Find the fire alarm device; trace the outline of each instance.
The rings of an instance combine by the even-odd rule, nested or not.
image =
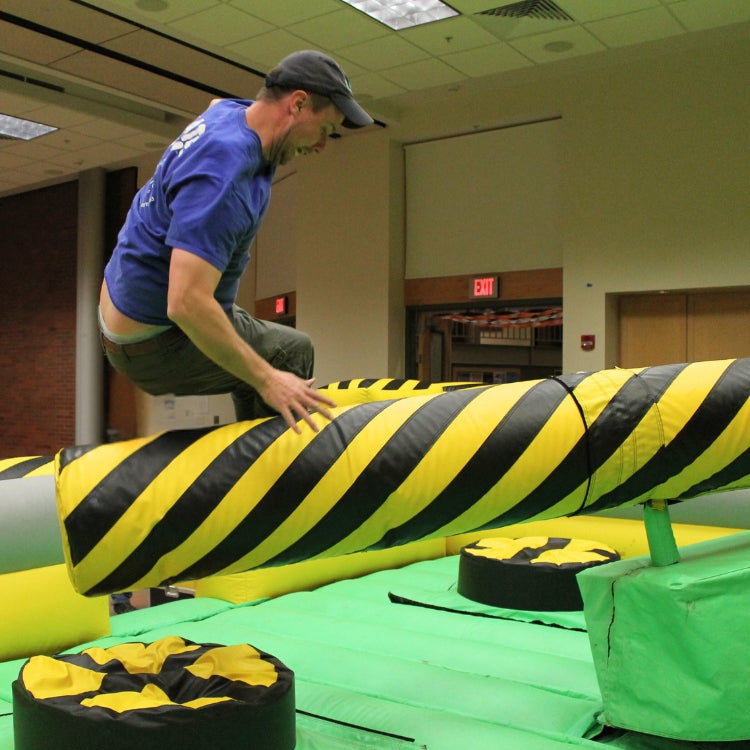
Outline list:
[[[581,335],[581,349],[585,351],[591,351],[595,349],[595,335]]]
[[[275,299],[275,313],[281,315],[288,313],[288,296],[282,296]]]

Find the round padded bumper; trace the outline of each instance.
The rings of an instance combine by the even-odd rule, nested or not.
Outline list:
[[[550,537],[527,537],[518,539],[500,538],[482,539],[462,548],[459,562],[458,593],[470,599],[491,606],[520,610],[543,611],[574,611],[582,609],[582,601],[575,575],[583,569],[619,559],[619,553],[602,543],[593,541]]]
[[[36,655],[26,662],[13,686],[15,750],[77,750],[96,747],[111,750],[162,750],[168,746],[188,750],[226,750],[242,747],[262,747],[266,750],[293,750],[296,740],[294,685],[293,673],[278,660],[245,644],[234,646],[196,644],[173,635],[152,643],[126,643],[106,649],[92,647],[79,654],[50,657]]]

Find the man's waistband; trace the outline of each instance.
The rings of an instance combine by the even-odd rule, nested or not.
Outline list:
[[[150,338],[136,342],[124,344],[115,343],[109,339],[102,333],[101,338],[102,344],[105,350],[117,354],[123,354],[129,357],[146,355],[157,352],[172,342],[185,337],[184,333],[179,327],[175,326]]]

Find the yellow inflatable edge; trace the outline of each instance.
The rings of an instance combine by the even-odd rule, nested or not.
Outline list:
[[[228,575],[211,577],[183,584],[194,589],[196,596],[219,598],[235,604],[280,596],[292,592],[310,590],[339,580],[358,577],[380,570],[401,567],[419,561],[460,554],[461,548],[481,538],[496,537],[514,538],[532,535],[590,539],[604,543],[617,550],[623,558],[647,555],[649,551],[644,524],[639,520],[578,516],[518,524],[500,528],[417,542],[379,551],[363,552],[317,560],[308,560],[275,568],[266,568]],[[674,524],[673,528],[678,545],[682,546],[743,531],[734,528],[683,524]]]
[[[35,654],[53,654],[73,646],[110,634],[109,601],[108,596],[86,597],[74,591],[64,564],[49,566],[0,575],[0,597],[5,604],[0,622],[0,661],[7,661]]]

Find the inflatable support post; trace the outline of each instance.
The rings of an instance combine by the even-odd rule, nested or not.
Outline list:
[[[644,520],[649,547],[652,564],[660,567],[670,565],[680,561],[680,556],[671,525],[667,501],[661,500],[651,501],[644,504]]]

